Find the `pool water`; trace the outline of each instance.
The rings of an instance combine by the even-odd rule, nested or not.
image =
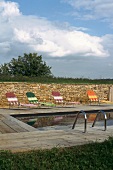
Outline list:
[[[76,117],[76,115],[62,115],[64,116],[58,115],[60,116],[46,116],[40,117],[42,116],[38,117],[33,118],[35,117],[29,117],[25,118],[27,117],[21,118],[17,118],[20,120],[24,122],[24,123],[31,124],[27,122],[34,122],[32,121],[36,120],[33,126],[36,128],[46,127],[51,126],[58,126],[56,125],[62,126],[73,125],[74,121]],[[84,120],[81,116],[77,121],[78,123],[82,123]]]
[[[66,123],[62,124],[64,123],[59,123],[58,125],[48,126],[42,127],[38,127],[37,130],[41,131],[54,130],[67,130],[72,129],[72,126],[74,122],[75,121],[71,122],[67,124],[68,123],[64,124]],[[100,120],[102,121],[96,121],[95,126],[104,126],[104,120]],[[113,120],[107,120],[107,126],[113,126]],[[83,127],[84,125],[83,126],[84,122],[80,121],[82,122],[79,122],[79,125],[81,123]],[[90,123],[92,122],[87,122]]]
[[[100,126],[104,126],[104,120],[100,120],[102,121],[98,121],[94,124]],[[108,119],[107,122],[107,126],[113,126],[113,119]]]
[[[76,118],[76,115],[59,115],[57,116],[46,116],[34,117],[36,118],[32,117],[28,118],[28,117],[23,118],[19,118],[19,120],[23,121],[23,122],[28,124],[36,128],[41,131],[48,130],[57,130],[72,129],[73,124]],[[83,116],[80,116],[77,121],[77,124],[82,124],[82,125],[84,124],[84,120]],[[104,120],[100,120],[102,121],[96,121],[95,126],[104,126]],[[113,124],[113,119],[108,119],[107,122],[107,126],[112,126]],[[93,123],[94,120],[89,119],[88,118],[87,123]],[[34,125],[33,123],[34,120]]]

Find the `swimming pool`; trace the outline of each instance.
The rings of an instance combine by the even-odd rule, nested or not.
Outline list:
[[[72,127],[75,127],[77,130],[77,126],[84,129],[84,132],[88,131],[87,130],[87,125],[88,127],[90,126],[91,128],[97,114],[98,113],[99,115],[95,124],[95,127],[104,126],[104,130],[106,130],[106,128],[105,121],[101,121],[104,120],[104,115],[105,114],[101,113],[105,111],[99,110],[89,110],[84,112],[82,109],[81,111],[77,112],[59,112],[41,113],[32,113],[28,114],[24,113],[25,114],[11,115],[13,116],[21,121],[30,125],[34,127],[38,130],[40,131],[49,130],[58,130],[75,129]],[[110,122],[109,119],[112,119],[113,119],[113,110],[106,110],[105,112],[107,117],[108,119],[106,124],[109,126],[113,125],[113,124],[112,120]],[[78,117],[77,121],[75,126],[74,126],[73,126],[78,113],[80,113]],[[86,123],[85,121],[85,116],[86,115],[87,119]],[[81,113],[85,113],[86,114],[82,114]]]
[[[57,130],[72,129],[73,124],[77,115],[78,114],[65,114],[67,115],[63,114],[65,115],[49,115],[37,116],[39,115],[34,116],[30,115],[29,117],[29,115],[25,116],[24,114],[24,118],[21,114],[22,117],[18,116],[20,117],[16,118],[23,122],[33,126],[33,127],[38,128],[36,129],[41,131],[48,130]],[[87,123],[93,123],[93,122],[95,118],[96,114],[92,113],[93,114],[89,113],[91,114],[87,114]],[[96,126],[104,126],[103,116],[101,114],[99,118],[96,122],[95,125]],[[78,124],[84,124],[84,117],[81,113],[81,115],[79,115],[79,117],[77,121],[77,125]],[[109,126],[113,125],[113,120],[110,120],[110,116],[108,112],[107,116],[108,114],[107,126]],[[34,120],[34,124],[33,122]],[[85,125],[81,125],[83,126]]]

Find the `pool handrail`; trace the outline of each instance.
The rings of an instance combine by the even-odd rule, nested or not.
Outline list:
[[[83,114],[84,116],[84,134],[86,132],[87,128],[87,117],[86,113],[82,110],[78,112],[72,127],[72,129],[74,129],[78,118],[79,114]]]
[[[104,116],[104,131],[106,131],[107,127],[107,117],[106,113],[102,110],[98,111],[98,112],[92,125],[93,128],[95,124],[98,116],[99,114],[103,114]]]

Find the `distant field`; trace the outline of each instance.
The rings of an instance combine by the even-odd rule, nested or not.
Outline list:
[[[56,77],[33,77],[17,76],[13,77],[5,75],[6,76],[0,76],[0,82],[32,82],[41,83],[45,83],[49,84],[50,83],[65,84],[113,84],[113,79],[96,79],[80,78],[72,78]]]

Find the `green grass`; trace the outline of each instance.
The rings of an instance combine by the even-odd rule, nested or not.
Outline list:
[[[56,77],[33,77],[17,76],[13,77],[5,75],[1,75],[0,78],[0,82],[31,82],[42,83],[47,84],[51,83],[64,84],[113,84],[113,79],[96,79],[80,78],[72,78]]]
[[[113,138],[109,138],[109,140],[107,140],[101,143],[95,143],[79,146],[67,148],[54,148],[50,150],[40,150],[28,152],[20,153],[12,153],[8,151],[1,151],[0,154],[0,170],[113,170]]]

